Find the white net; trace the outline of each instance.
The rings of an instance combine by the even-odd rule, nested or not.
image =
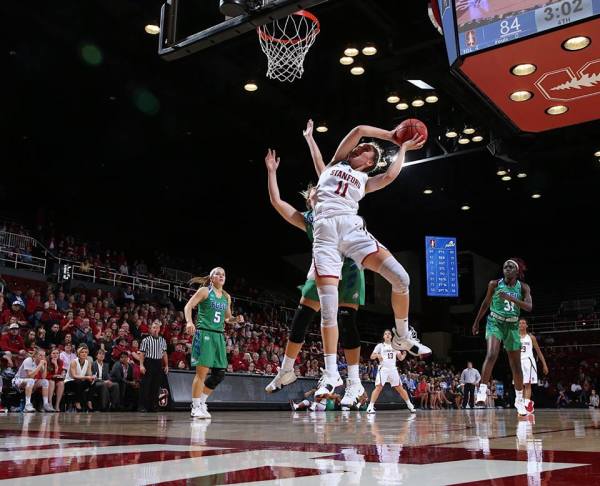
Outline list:
[[[291,82],[302,77],[304,70],[303,64],[306,54],[315,41],[320,31],[320,26],[317,18],[308,11],[299,11],[291,15],[264,25],[257,28],[260,45],[268,60],[267,77],[271,79],[276,79],[283,82],[287,81]]]

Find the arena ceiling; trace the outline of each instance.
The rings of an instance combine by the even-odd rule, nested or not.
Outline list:
[[[438,157],[429,162],[407,168],[393,186],[366,199],[361,210],[373,232],[392,249],[420,248],[424,234],[457,235],[462,247],[496,258],[515,253],[543,264],[552,256],[587,248],[599,204],[596,189],[600,180],[600,160],[593,154],[600,149],[600,125],[596,122],[537,135],[518,135],[449,73],[443,40],[429,21],[425,1],[361,0],[332,1],[315,9],[323,30],[307,57],[305,78],[290,85],[264,79],[265,60],[254,33],[181,60],[166,62],[157,56],[157,38],[144,32],[144,25],[158,22],[160,0],[91,1],[46,3],[3,2],[0,8],[6,21],[3,31],[2,71],[10,86],[3,93],[3,132],[4,162],[0,196],[5,212],[32,220],[36,209],[45,208],[63,228],[128,249],[156,246],[182,254],[204,251],[247,258],[250,246],[260,258],[310,250],[304,238],[282,221],[268,205],[263,157],[267,147],[275,147],[282,159],[279,177],[283,196],[299,207],[303,204],[297,192],[315,178],[301,132],[308,117],[327,122],[330,131],[315,136],[327,158],[348,129],[361,122],[391,128],[408,116],[418,117],[430,126],[430,142],[421,157]],[[434,87],[440,102],[401,112],[385,100],[392,91],[409,100],[424,93],[406,80],[420,79]],[[379,53],[362,61],[366,74],[354,77],[338,62],[346,45],[374,42]],[[461,146],[445,137],[447,128],[462,129],[468,123],[484,136],[483,142]],[[496,173],[500,166],[511,169],[512,180],[504,183]],[[249,94],[242,87],[250,78],[257,81],[259,90]]]

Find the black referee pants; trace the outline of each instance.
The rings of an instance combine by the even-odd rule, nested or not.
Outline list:
[[[474,408],[474,403],[475,385],[470,383],[466,383],[464,386],[462,408],[466,408],[468,402],[471,408]]]
[[[154,411],[157,409],[158,401],[159,389],[163,379],[164,372],[162,366],[162,359],[149,359],[147,358],[143,360],[146,371],[141,380],[140,395],[139,408],[149,411]]]

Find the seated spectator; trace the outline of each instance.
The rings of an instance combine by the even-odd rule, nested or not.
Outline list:
[[[420,381],[416,389],[415,394],[415,398],[420,400],[420,407],[425,410],[428,406],[429,400],[429,387],[425,376],[422,376]]]
[[[63,351],[59,353],[59,358],[62,362],[65,370],[68,370],[72,361],[74,361],[77,357],[76,353],[73,352],[73,345],[69,342],[64,345]]]
[[[113,410],[117,410],[119,406],[120,389],[118,383],[111,381],[109,366],[104,360],[106,355],[104,349],[98,349],[97,356],[92,366],[92,374],[96,376],[96,379],[93,384],[94,393],[98,398],[100,402],[100,408],[102,411]]]
[[[595,389],[592,389],[590,395],[588,404],[589,408],[599,408],[600,404],[600,396],[597,394]]]
[[[75,322],[74,313],[72,310],[68,311],[66,316],[61,319],[60,324],[60,330],[63,334],[75,332],[74,331],[77,327],[77,323]]]
[[[24,412],[36,412],[31,402],[31,397],[34,390],[41,388],[43,400],[43,411],[48,412],[54,412],[53,407],[49,404],[48,395],[47,365],[46,360],[45,351],[41,349],[37,349],[32,357],[27,357],[22,363],[12,381],[13,387],[18,390],[25,390],[25,402]]]
[[[18,356],[25,357],[26,354],[25,349],[25,344],[23,339],[19,333],[20,327],[16,320],[16,316],[13,316],[8,327],[8,333],[3,335],[0,339],[0,351],[10,351],[13,355]]]
[[[25,307],[24,301],[18,296],[12,303],[10,308],[5,309],[0,316],[0,324],[8,324],[12,317],[16,317],[16,321],[19,326],[28,326],[28,322],[23,311]]]
[[[50,329],[46,334],[46,340],[48,344],[48,350],[52,346],[58,347],[62,342],[62,334],[60,331],[60,327],[58,323],[54,323],[50,328]]]
[[[84,344],[77,349],[77,358],[70,363],[65,378],[65,389],[67,393],[72,392],[75,398],[75,409],[79,412],[83,411],[82,404],[86,403],[88,411],[95,411],[91,402],[90,388],[95,378],[92,374],[91,370],[92,366],[88,359],[89,351]]]
[[[54,348],[51,352],[47,360],[47,379],[49,384],[48,393],[49,402],[52,404],[55,411],[60,412],[61,408],[61,403],[64,392],[64,379],[66,375],[66,370],[62,361],[59,356],[59,352],[58,348]],[[55,402],[53,403],[54,396],[56,396]]]
[[[74,344],[78,347],[83,344],[88,348],[89,352],[93,352],[96,347],[96,340],[88,318],[83,318],[81,325],[74,330],[73,335]]]
[[[55,323],[60,323],[62,319],[62,314],[57,310],[56,302],[52,301],[53,302],[46,302],[44,305],[44,312],[43,312],[40,320],[43,325],[47,327],[51,327]]]
[[[175,351],[169,355],[169,366],[174,369],[187,369],[187,361],[183,343],[178,343],[175,348]]]
[[[123,352],[129,354],[129,348],[127,344],[127,342],[125,338],[119,338],[117,341],[117,345],[113,347],[111,355],[112,359],[112,361],[116,363],[120,358]]]
[[[133,365],[129,361],[129,355],[127,351],[122,351],[119,357],[119,361],[114,364],[110,374],[110,379],[119,385],[120,393],[119,403],[120,405],[120,409],[125,409],[132,410],[137,408],[139,389],[139,382],[135,380]]]
[[[565,392],[560,390],[556,401],[556,407],[559,408],[567,407],[570,402],[570,401],[566,396]]]
[[[36,332],[33,330],[29,330],[26,335],[24,339],[24,344],[27,354],[32,355],[36,347],[36,338],[37,340]]]

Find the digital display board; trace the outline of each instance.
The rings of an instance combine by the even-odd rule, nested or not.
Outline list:
[[[595,15],[600,14],[600,0],[456,0],[454,3],[460,55],[467,54],[510,41],[530,36],[536,33],[566,25]],[[450,0],[440,0],[441,12],[450,5]],[[443,31],[449,33],[453,38],[453,31]]]
[[[458,297],[458,278],[457,249],[456,238],[452,237],[425,236],[425,241],[427,284],[427,295],[431,297]]]

